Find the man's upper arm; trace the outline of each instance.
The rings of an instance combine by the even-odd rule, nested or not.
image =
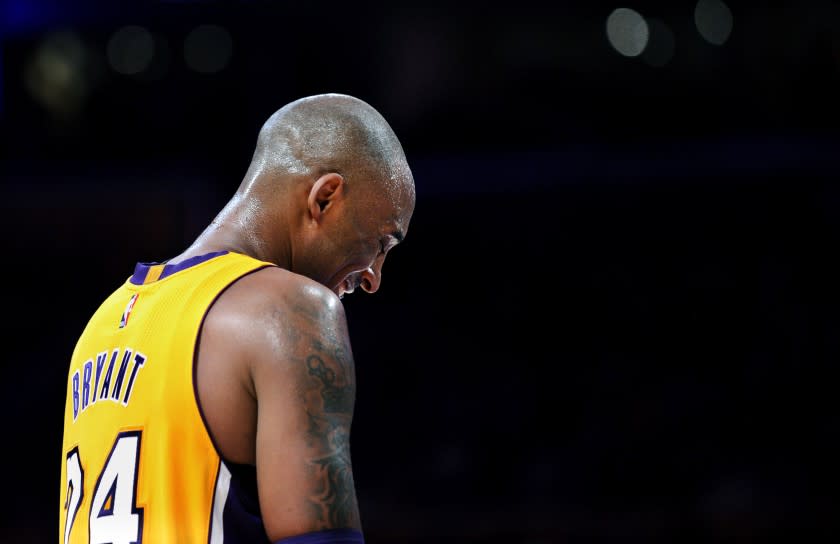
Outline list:
[[[349,436],[355,399],[355,373],[344,311],[339,299],[331,292],[320,286],[304,283],[268,300],[261,320],[266,324],[264,345],[255,347],[251,369],[258,408],[256,459],[260,505],[267,533],[272,541],[288,536],[330,528],[361,528],[351,466]]]

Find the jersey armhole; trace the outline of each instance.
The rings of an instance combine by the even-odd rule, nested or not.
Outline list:
[[[205,430],[220,460],[229,465],[236,464],[225,458],[220,449],[217,441],[210,428],[203,408],[201,402],[198,389],[197,376],[199,357],[199,348],[203,332],[203,328],[208,314],[218,300],[230,287],[243,278],[258,271],[275,266],[273,265],[263,265],[242,274],[234,278],[216,294],[206,308],[200,321],[193,348],[193,357],[191,373],[191,378],[194,401],[197,408]]]

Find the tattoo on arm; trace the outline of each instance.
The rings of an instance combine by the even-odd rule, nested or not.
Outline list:
[[[360,527],[360,521],[351,464],[349,436],[355,398],[355,381],[348,355],[339,351],[334,358],[327,355],[323,358],[317,354],[309,355],[306,360],[308,389],[304,392],[309,425],[307,438],[312,449],[323,453],[310,459],[310,469],[314,480],[318,482],[309,498],[312,513],[318,525],[323,528]]]

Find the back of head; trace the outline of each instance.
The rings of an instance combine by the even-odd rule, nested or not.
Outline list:
[[[326,172],[336,172],[352,179],[354,183],[382,183],[386,185],[376,189],[392,190],[399,184],[407,184],[413,188],[413,180],[401,145],[393,130],[381,114],[367,102],[346,94],[328,93],[300,98],[280,108],[265,122],[260,131],[252,164],[253,173],[262,173],[312,176],[316,177]],[[360,171],[371,175],[357,176]]]

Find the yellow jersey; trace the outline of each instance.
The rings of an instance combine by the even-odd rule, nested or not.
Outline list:
[[[196,349],[204,317],[216,298],[238,278],[272,264],[233,252],[218,252],[195,257],[176,264],[138,263],[132,276],[104,301],[89,321],[75,347],[70,364],[64,422],[60,504],[60,543],[93,544],[206,544],[268,542],[259,512],[255,468],[223,461],[205,425],[194,379]]]

